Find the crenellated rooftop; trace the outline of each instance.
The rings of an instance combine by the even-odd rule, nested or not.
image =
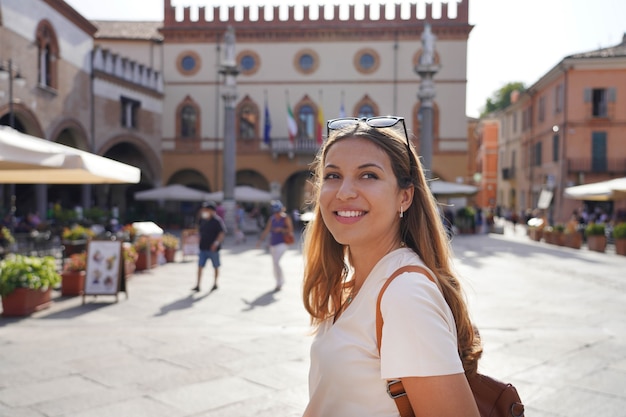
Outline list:
[[[196,6],[197,18],[192,20],[192,7],[183,7],[182,19],[177,20],[177,8],[171,5],[171,0],[164,0],[164,24],[161,30],[165,38],[182,36],[181,31],[203,30],[211,33],[222,32],[229,26],[233,26],[237,31],[238,39],[241,34],[246,37],[246,30],[257,30],[261,27],[266,31],[275,32],[269,37],[276,38],[276,33],[284,33],[278,37],[289,36],[286,32],[295,29],[299,31],[310,30],[321,32],[361,29],[382,30],[422,30],[425,23],[430,23],[436,34],[449,33],[458,36],[468,35],[472,27],[468,22],[469,0],[449,0],[441,3],[441,13],[434,13],[432,3],[425,3],[425,15],[418,18],[418,3],[409,4],[409,12],[403,16],[401,4],[388,5],[380,4],[372,6],[367,4],[357,6],[363,8],[363,13],[356,13],[354,4],[349,5],[347,16],[341,16],[339,5],[296,6],[292,5],[287,6],[287,19],[280,19],[280,6],[270,6],[273,10],[269,19],[266,13],[266,6],[239,6],[242,10],[237,17],[236,6],[212,6],[212,16],[207,13],[207,6]],[[393,18],[387,18],[387,7],[395,7]],[[451,3],[455,4],[457,14],[452,17],[450,8]],[[301,17],[296,19],[296,7],[302,7]],[[326,8],[332,8],[332,18],[326,18]],[[256,20],[251,18],[252,10],[256,11]],[[372,13],[378,6],[378,15]],[[228,17],[223,20],[219,18],[224,15]],[[317,15],[312,11],[317,7]],[[225,8],[227,13],[222,12]]]

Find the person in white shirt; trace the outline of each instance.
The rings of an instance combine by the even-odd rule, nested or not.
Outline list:
[[[310,401],[304,413],[304,417],[358,417],[399,416],[395,401],[387,393],[387,380],[401,379],[415,416],[451,416],[478,417],[479,413],[464,372],[475,372],[482,349],[479,338],[474,332],[458,280],[451,269],[451,251],[446,233],[417,155],[407,133],[403,117],[336,118],[327,123],[328,137],[314,164],[315,219],[306,226],[303,252],[305,260],[303,299],[315,330],[309,376]],[[407,265],[422,266],[432,271],[433,280],[419,272],[404,272],[386,288],[380,307],[384,322],[379,355],[376,332],[377,298],[386,279],[398,269]]]

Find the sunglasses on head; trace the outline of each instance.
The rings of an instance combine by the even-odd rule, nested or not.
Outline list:
[[[375,128],[386,128],[394,126],[401,122],[403,129],[409,158],[409,162],[411,162],[411,153],[410,144],[406,127],[404,120],[404,117],[390,116],[377,116],[375,117],[362,117],[358,118],[354,117],[341,118],[328,120],[327,125],[327,138],[329,135],[331,130],[337,130],[363,122],[369,126]]]

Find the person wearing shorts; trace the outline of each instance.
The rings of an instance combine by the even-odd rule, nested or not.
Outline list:
[[[203,270],[208,260],[211,261],[214,271],[214,284],[211,291],[218,289],[218,279],[220,263],[219,251],[225,236],[226,229],[223,221],[216,213],[216,205],[212,202],[204,202],[200,212],[199,233],[200,237],[197,278],[197,285],[192,290],[197,292],[200,291]]]

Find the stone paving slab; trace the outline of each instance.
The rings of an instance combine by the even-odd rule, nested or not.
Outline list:
[[[117,303],[112,296],[85,297],[63,297],[55,291],[53,306],[24,319],[0,318],[0,417],[144,417],[301,416],[307,402],[308,353],[311,340],[308,316],[302,306],[301,285],[303,262],[297,244],[287,252],[282,262],[289,276],[283,290],[275,294],[270,254],[254,247],[254,240],[249,235],[247,244],[235,245],[229,237],[222,253],[222,266],[219,289],[211,293],[212,271],[207,267],[200,294],[189,291],[195,284],[196,265],[194,256],[136,274],[128,282],[128,299],[122,292]],[[626,416],[626,302],[626,256],[558,247],[528,240],[522,227],[506,227],[503,235],[455,236],[452,244],[456,255],[455,266],[464,283],[472,317],[481,330],[485,351],[479,367],[486,374],[515,383],[526,405],[528,417]]]

